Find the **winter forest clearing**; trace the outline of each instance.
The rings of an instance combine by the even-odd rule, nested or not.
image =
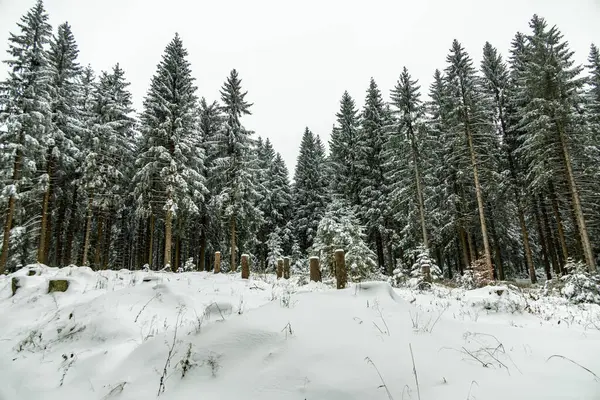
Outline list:
[[[212,103],[198,92],[183,37],[175,33],[156,68],[140,110],[135,110],[125,65],[98,72],[80,64],[76,35],[67,21],[52,29],[43,1],[38,0],[10,32],[6,65],[9,77],[0,83],[0,206],[3,229],[0,245],[0,368],[0,399],[69,398],[205,398],[412,399],[600,398],[598,348],[600,341],[600,280],[597,270],[600,242],[600,51],[592,43],[586,65],[578,65],[561,30],[536,14],[529,20],[529,31],[516,33],[505,58],[490,42],[482,42],[482,62],[477,66],[461,42],[450,39],[446,63],[433,73],[433,84],[423,89],[405,67],[387,99],[372,78],[361,110],[348,91],[343,93],[328,142],[305,127],[293,175],[270,141],[245,127],[244,118],[253,112],[252,94],[244,91],[239,71],[232,69]]]

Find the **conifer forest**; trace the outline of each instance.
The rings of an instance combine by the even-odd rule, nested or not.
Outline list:
[[[373,78],[364,89],[364,107],[360,108],[348,92],[341,94],[335,124],[326,142],[309,127],[286,127],[304,132],[293,172],[268,138],[246,128],[244,118],[254,112],[252,94],[244,89],[244,71],[230,70],[219,93],[200,93],[195,85],[184,37],[174,33],[148,86],[141,110],[134,110],[126,66],[118,64],[104,72],[79,63],[77,37],[68,22],[52,27],[42,0],[38,0],[12,27],[4,63],[9,75],[0,85],[0,218],[1,224],[0,275],[33,263],[57,267],[72,265],[89,266],[94,269],[213,270],[216,251],[222,254],[221,269],[238,270],[242,254],[247,254],[254,272],[273,272],[280,258],[289,257],[294,271],[308,271],[310,257],[320,257],[326,274],[337,249],[345,249],[349,280],[357,281],[410,268],[427,254],[439,275],[451,280],[473,270],[491,280],[529,279],[532,283],[564,275],[574,266],[595,275],[600,253],[600,49],[591,44],[587,63],[578,65],[561,29],[537,14],[530,18],[528,31],[515,33],[510,49],[498,49],[482,35],[482,61],[478,66],[459,40],[448,37],[447,61],[433,72],[432,86],[422,87],[406,68],[399,70],[397,82],[393,88],[380,88]]]

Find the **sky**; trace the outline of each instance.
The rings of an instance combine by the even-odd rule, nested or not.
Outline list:
[[[484,43],[488,41],[506,55],[516,31],[529,32],[528,23],[534,13],[546,18],[550,25],[556,24],[570,43],[577,62],[584,65],[592,42],[600,45],[600,0],[410,0],[306,0],[293,2],[281,0],[187,0],[44,0],[53,28],[66,20],[70,23],[80,50],[80,64],[91,64],[95,71],[108,70],[118,62],[125,71],[137,110],[141,111],[142,101],[165,47],[178,31],[188,52],[199,95],[210,101],[219,99],[219,90],[232,68],[238,69],[253,114],[243,120],[245,126],[264,138],[268,137],[285,160],[292,176],[303,131],[307,126],[324,140],[328,141],[342,94],[347,89],[361,108],[370,79],[375,78],[386,100],[404,65],[427,93],[435,68],[443,69],[453,38],[460,41],[479,66]],[[6,59],[8,32],[15,32],[18,19],[34,4],[35,0],[0,0],[0,59]],[[0,66],[0,80],[7,76],[6,66]]]

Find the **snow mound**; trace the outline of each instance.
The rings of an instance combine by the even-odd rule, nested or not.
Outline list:
[[[545,304],[544,311],[573,314],[572,322],[559,325],[530,312],[506,314],[525,297],[507,286],[497,286],[468,291],[395,289],[385,282],[365,282],[337,291],[320,282],[299,286],[300,278],[286,280],[263,274],[243,281],[238,274],[101,271],[72,267],[63,270],[41,268],[41,274],[29,276],[28,269],[0,278],[0,320],[3,324],[0,339],[0,400],[122,399],[127,400],[156,398],[178,400],[194,398],[282,400],[289,399],[386,399],[385,387],[395,399],[416,398],[411,347],[422,399],[453,399],[476,398],[493,400],[518,399],[598,399],[600,385],[590,373],[559,357],[547,359],[556,353],[600,374],[600,329],[584,321],[600,321],[600,307],[567,308],[565,299],[530,301],[530,306]],[[46,293],[49,279],[67,278],[74,283],[66,293]],[[24,286],[12,297],[11,278],[24,279]],[[482,313],[481,318],[470,317]]]

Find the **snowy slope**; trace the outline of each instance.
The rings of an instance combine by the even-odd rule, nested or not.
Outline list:
[[[279,282],[272,276],[255,277],[245,282],[237,275],[200,273],[94,272],[87,268],[48,269],[37,265],[38,276],[28,276],[28,268],[0,280],[0,400],[61,399],[149,399],[157,396],[170,348],[174,344],[160,399],[333,399],[449,399],[600,399],[600,384],[592,373],[566,359],[552,355],[564,356],[600,375],[600,309],[596,306],[570,306],[559,299],[533,299],[502,287],[466,291],[437,288],[431,293],[419,293],[404,289],[393,289],[386,283],[364,283],[338,292],[322,284],[297,285],[298,278]],[[66,293],[47,294],[48,279],[67,278],[71,285]],[[11,298],[11,277],[19,277],[23,287]],[[417,390],[409,345],[413,351],[419,385]],[[184,379],[182,364],[187,359]]]

